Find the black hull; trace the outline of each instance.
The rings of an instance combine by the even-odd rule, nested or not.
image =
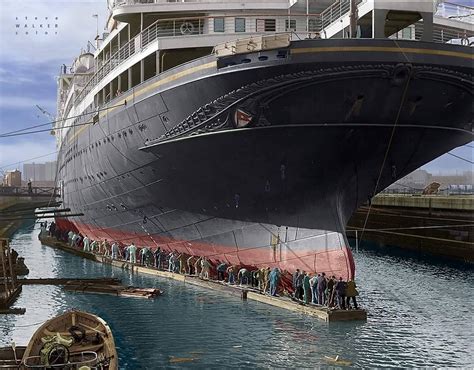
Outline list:
[[[111,109],[101,115],[98,124],[76,128],[69,133],[61,150],[59,175],[63,182],[63,205],[86,216],[69,220],[73,226],[93,238],[107,238],[176,250],[191,254],[207,255],[213,259],[258,266],[277,266],[289,270],[299,267],[312,271],[324,271],[347,277],[354,275],[354,264],[344,234],[346,223],[353,211],[377,192],[424,164],[453,148],[472,140],[472,49],[454,46],[383,40],[325,40],[293,43],[288,50],[269,52],[269,59],[261,63],[257,53],[220,59],[209,57],[165,73],[109,103],[111,107],[127,100],[126,106]],[[236,109],[244,113],[250,122],[243,128],[237,128]],[[356,51],[340,52],[336,50],[349,46]],[[175,81],[172,73],[186,76]],[[245,59],[246,63],[232,65]]]

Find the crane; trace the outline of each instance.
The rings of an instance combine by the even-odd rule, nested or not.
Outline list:
[[[35,106],[40,110],[42,114],[46,116],[51,120],[53,128],[50,133],[51,135],[55,135],[55,131],[54,129],[55,125],[56,117],[54,116],[46,110],[40,106],[36,104]]]

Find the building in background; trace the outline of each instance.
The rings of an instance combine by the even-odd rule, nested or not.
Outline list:
[[[6,171],[4,176],[3,183],[4,186],[15,187],[19,187],[22,185],[21,176],[21,172],[18,170],[8,170],[10,171]]]
[[[41,187],[54,186],[55,177],[56,173],[56,160],[51,162],[41,163],[25,163],[23,166],[23,182],[26,183],[29,181],[32,181],[33,186]]]

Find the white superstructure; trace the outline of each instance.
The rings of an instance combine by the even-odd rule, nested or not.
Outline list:
[[[330,0],[265,0],[255,1],[231,0],[109,0],[109,15],[107,30],[94,53],[84,53],[77,58],[71,67],[63,65],[58,80],[57,122],[55,126],[58,148],[69,127],[74,125],[86,110],[98,110],[115,97],[153,77],[176,66],[212,53],[217,45],[236,45],[236,40],[268,35],[285,34],[291,39],[347,37],[386,37],[457,43],[468,45],[473,41],[474,8],[437,1],[421,1],[405,2],[382,0],[342,0],[334,2]],[[351,16],[357,19],[356,27],[351,30]],[[231,46],[225,52],[235,52],[238,48]],[[95,119],[91,113],[90,122]]]

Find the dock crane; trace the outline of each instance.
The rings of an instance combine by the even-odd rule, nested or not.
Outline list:
[[[49,118],[52,122],[53,128],[50,133],[51,135],[55,135],[54,127],[55,125],[56,117],[54,116],[46,110],[40,106],[36,104],[35,106],[39,109],[41,113]]]

